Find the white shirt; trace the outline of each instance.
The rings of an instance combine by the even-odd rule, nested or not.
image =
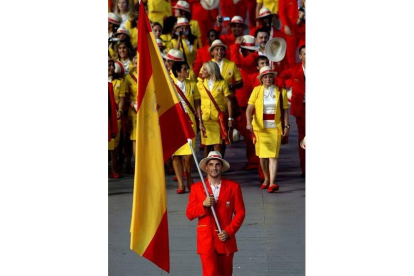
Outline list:
[[[112,76],[109,76],[108,78],[108,82],[111,83],[112,81]]]
[[[184,95],[185,95],[185,80],[182,82],[180,82],[177,78],[176,81],[176,85],[180,88]],[[180,93],[178,93],[179,98],[183,106],[186,113],[188,113],[188,112],[185,100],[181,97]]]
[[[131,61],[128,59],[123,61],[121,59],[120,61],[122,64],[124,68],[125,74],[125,75],[129,74],[129,65]]]
[[[208,87],[210,92],[212,93],[212,89],[214,85],[215,81],[213,80],[207,80]]]
[[[220,69],[220,73],[222,73],[223,63],[223,59],[220,61],[215,61],[218,65]]]
[[[221,180],[220,183],[216,188],[213,184],[210,184],[210,186],[212,190],[215,200],[216,201],[217,201],[219,196],[221,185]]]
[[[275,96],[276,94],[274,85],[273,85],[268,88],[264,88],[264,98],[263,96],[264,102],[264,106],[263,113],[266,114],[276,114],[276,100]],[[263,124],[264,128],[276,128],[275,121],[276,120],[263,120]]]

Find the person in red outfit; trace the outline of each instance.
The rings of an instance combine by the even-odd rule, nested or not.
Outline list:
[[[306,112],[305,105],[305,90],[306,60],[306,52],[305,45],[301,45],[299,48],[299,58],[302,62],[295,66],[282,72],[281,77],[286,80],[290,80],[292,89],[291,105],[290,110],[290,114],[296,117],[296,122],[298,130],[298,143],[300,162],[302,173],[301,177],[305,177],[305,150],[300,146],[300,142],[304,139],[305,135],[305,117]]]
[[[204,63],[211,60],[211,55],[209,49],[211,45],[214,40],[218,39],[219,35],[217,31],[211,28],[208,32],[207,38],[208,40],[208,44],[197,50],[197,53],[196,58],[193,65],[193,70],[198,77],[201,68]]]
[[[252,2],[249,0],[220,0],[220,10],[221,16],[225,17],[229,17],[231,18],[236,15],[240,15],[243,17],[245,17],[247,13],[247,2]]]
[[[245,209],[244,202],[240,185],[233,181],[222,178],[221,174],[230,168],[229,163],[221,157],[220,153],[216,151],[211,151],[206,158],[202,159],[199,164],[201,170],[207,173],[207,177],[205,181],[209,195],[208,197],[201,181],[192,185],[186,212],[186,216],[190,221],[198,218],[197,235],[197,252],[200,256],[203,272],[203,276],[232,276],[234,252],[238,251],[235,235],[240,228],[245,218]],[[210,207],[214,206],[215,212],[222,231],[219,233]]]
[[[220,35],[220,40],[226,45],[230,47],[231,45],[235,44],[237,38],[243,36],[244,32],[247,28],[247,26],[244,22],[243,18],[240,16],[235,16],[231,19],[230,24],[230,34]],[[220,33],[221,33],[223,27],[222,22],[222,17],[218,17],[216,23],[217,25],[215,29]]]
[[[205,1],[203,0],[187,0],[190,4],[191,8],[192,18],[193,19],[198,21],[201,33],[201,37],[202,43],[203,45],[207,45],[208,43],[206,36],[208,30],[215,27],[214,26],[215,22],[218,15],[218,5],[213,5],[214,8],[208,10],[203,7],[201,3],[201,1]]]
[[[272,21],[274,16],[275,16],[269,9],[265,8],[261,8],[259,13],[259,17],[256,20],[260,22],[260,24],[258,27],[250,29],[250,35],[255,35],[256,30],[260,28],[266,28],[269,34],[269,38],[280,37],[285,38],[285,34],[272,25]]]
[[[286,34],[287,50],[286,55],[290,66],[296,64],[296,48],[298,44],[304,43],[305,39],[305,22],[304,18],[305,14],[304,10],[305,2],[306,1],[302,0],[302,6],[300,10],[298,7],[297,0],[279,0],[279,16],[281,23],[281,30]]]

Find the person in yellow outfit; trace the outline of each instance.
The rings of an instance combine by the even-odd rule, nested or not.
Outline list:
[[[191,14],[190,6],[188,2],[179,0],[173,8],[174,10],[174,14],[177,18],[184,17],[189,21],[191,33],[195,35],[197,37],[198,43],[198,48],[202,48],[202,43],[201,36],[202,36],[199,24],[197,20],[192,19]]]
[[[135,54],[131,44],[130,44],[129,40],[122,40],[124,41],[119,41],[115,46],[115,60],[117,60],[121,62],[124,68],[125,72],[125,74],[128,74],[131,70],[133,66],[131,63],[132,58]]]
[[[121,21],[120,27],[125,27],[126,24],[129,20],[132,15],[133,18],[133,6],[131,6],[128,0],[117,0],[116,3],[115,7],[114,12],[120,16],[122,20]]]
[[[181,61],[173,63],[172,70],[175,77],[174,84],[185,112],[189,117],[191,121],[194,133],[197,133],[196,120],[195,111],[198,116],[201,116],[200,101],[200,95],[197,87],[196,82],[187,80],[189,66],[188,68],[188,63]],[[193,179],[191,175],[193,162],[193,156],[189,144],[185,144],[174,153],[173,158],[173,165],[178,184],[177,194],[181,194],[185,193],[185,187],[183,183],[183,158],[184,160],[184,164],[187,180],[187,184],[188,190],[193,183]],[[193,149],[195,152],[195,137],[192,141]],[[185,100],[182,96],[186,98]]]
[[[232,103],[230,97],[230,92],[227,83],[221,75],[219,67],[214,61],[209,61],[204,63],[202,68],[201,78],[197,84],[201,99],[201,110],[202,114],[200,118],[199,124],[201,132],[201,142],[204,146],[204,156],[206,157],[211,150],[222,151],[222,143],[223,141],[220,134],[219,113],[217,109],[208,94],[207,90],[210,92],[214,100],[217,104],[221,112],[225,113],[228,128],[232,127],[233,120],[232,113]]]
[[[200,48],[198,42],[197,37],[192,34],[190,30],[188,20],[185,18],[178,18],[175,26],[174,27],[175,31],[172,37],[171,42],[174,48],[179,50],[184,53],[186,61],[192,70],[197,53],[197,50]]]
[[[136,131],[137,117],[137,56],[135,56],[132,62],[133,66],[131,72],[128,73],[125,78],[125,84],[122,88],[120,92],[125,94],[126,98],[129,98],[130,106],[128,116],[132,123],[132,128],[130,131],[130,139],[133,144],[133,152],[135,157],[136,141],[137,135]]]
[[[111,170],[111,176],[114,178],[119,178],[119,174],[117,172],[117,148],[120,140],[121,126],[121,116],[123,111],[125,99],[125,95],[124,93],[125,89],[123,89],[124,81],[123,79],[124,71],[122,64],[118,61],[109,60],[109,65],[108,82],[111,82],[113,86],[114,98],[117,107],[118,105],[117,118],[118,132],[116,137],[112,139],[108,144],[108,148],[110,152],[112,164]]]
[[[246,129],[254,133],[256,140],[255,147],[256,155],[260,157],[260,162],[264,175],[264,181],[260,188],[264,189],[268,189],[269,194],[279,190],[279,186],[276,182],[276,177],[280,147],[282,137],[289,136],[289,130],[288,103],[286,89],[279,88],[274,85],[275,81],[276,72],[271,70],[270,66],[265,66],[260,69],[260,73],[257,78],[261,81],[262,85],[255,87],[251,93],[246,111],[246,116],[247,120]],[[282,130],[282,115],[285,127]],[[280,100],[280,93],[282,93],[282,103]],[[252,120],[252,113],[254,109],[255,113]],[[283,116],[281,112],[281,104],[283,108]]]
[[[151,22],[157,22],[161,24],[162,25],[165,23],[163,22],[165,18],[172,15],[171,5],[171,1],[169,0],[147,0],[148,13],[147,13],[149,18]]]
[[[170,49],[167,54],[161,54],[164,59],[164,64],[168,71],[171,78],[175,81],[175,77],[172,71],[172,67],[174,63],[174,62],[181,61],[185,61],[182,52],[178,50],[174,49]],[[190,80],[195,81],[198,79],[193,71],[194,70],[189,69],[189,73],[187,79]]]
[[[130,41],[134,49],[138,48],[137,47],[138,37],[138,30],[137,26],[138,18],[138,14],[134,14],[134,16],[131,16],[127,23],[126,22],[125,28],[129,31],[130,35]]]
[[[274,15],[272,20],[275,27],[278,27],[280,24],[278,18],[279,4],[279,0],[256,0],[256,18],[259,18],[260,16],[260,9],[264,7],[265,8],[269,9]],[[257,28],[260,24],[258,21],[256,24]]]

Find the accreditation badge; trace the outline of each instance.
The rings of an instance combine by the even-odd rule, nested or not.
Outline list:
[[[226,201],[226,208],[230,208],[230,201]]]

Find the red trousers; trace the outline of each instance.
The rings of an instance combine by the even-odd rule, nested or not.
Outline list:
[[[296,118],[296,123],[298,131],[298,144],[299,152],[300,164],[302,172],[303,173],[305,173],[305,151],[304,149],[300,147],[300,143],[303,139],[305,136],[305,103],[302,105],[304,105],[302,110],[300,114]]]
[[[233,261],[234,253],[230,253],[228,257],[224,254],[220,254],[215,251],[211,254],[200,254],[201,264],[202,264],[203,276],[231,276],[233,269]]]

